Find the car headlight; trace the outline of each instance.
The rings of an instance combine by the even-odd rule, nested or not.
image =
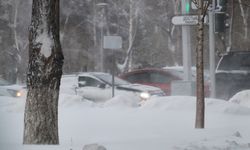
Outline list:
[[[140,98],[142,98],[144,100],[149,99],[151,95],[150,94],[146,92],[142,92],[141,94],[140,92]]]
[[[17,97],[21,97],[22,95],[23,94],[19,91],[17,91],[16,96]]]
[[[16,97],[21,97],[23,95],[21,91],[11,89],[7,89],[8,92],[11,96]]]

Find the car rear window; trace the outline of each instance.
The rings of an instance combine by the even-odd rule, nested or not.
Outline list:
[[[160,73],[156,72],[157,73],[151,73],[150,77],[152,82],[155,83],[169,83],[174,80],[176,80],[176,78],[169,74],[165,73],[164,75]]]
[[[129,76],[128,76],[127,80],[133,83],[136,82],[144,83],[150,81],[150,74],[146,72],[144,73],[138,73],[132,74]]]
[[[131,74],[127,77],[127,80],[133,83],[137,82],[140,83],[169,83],[173,80],[176,80],[177,78],[167,73],[163,74],[158,72],[152,72],[150,71],[146,72],[147,71],[143,72]]]
[[[223,57],[219,65],[218,70],[250,70],[250,52],[232,52],[227,55],[223,56]]]

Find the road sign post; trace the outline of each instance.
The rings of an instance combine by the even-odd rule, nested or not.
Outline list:
[[[114,77],[115,61],[114,50],[121,49],[122,47],[122,40],[121,36],[104,36],[104,41],[103,45],[104,43],[103,47],[106,49],[111,49],[112,51],[112,56],[113,54],[112,59],[112,97],[114,97],[115,93],[114,86],[115,84]]]
[[[214,16],[215,12],[215,0],[213,0],[212,3],[212,4],[209,11],[209,58],[210,74],[210,86],[211,90],[210,97],[215,98],[216,96],[216,92],[215,75],[215,41],[214,24],[215,20]]]

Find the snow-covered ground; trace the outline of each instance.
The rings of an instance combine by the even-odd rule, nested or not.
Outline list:
[[[46,146],[22,145],[23,118],[25,98],[16,98],[0,97],[0,149],[3,150],[67,150],[82,150],[84,145],[96,143],[104,146],[108,150],[250,150],[250,95],[250,91],[246,91],[244,94],[240,93],[228,101],[213,99],[206,99],[206,116],[205,129],[194,129],[195,115],[195,97],[181,96],[171,96],[151,99],[139,107],[133,98],[118,96],[102,104],[98,104],[84,100],[79,96],[75,95],[73,86],[74,84],[70,78],[64,78],[61,88],[59,108],[59,127],[60,145],[56,146]]]

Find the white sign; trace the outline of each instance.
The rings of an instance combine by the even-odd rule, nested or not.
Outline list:
[[[198,23],[198,15],[188,15],[184,16],[174,16],[172,19],[172,23],[175,25],[197,25]]]
[[[104,36],[103,47],[103,48],[108,49],[121,49],[122,47],[122,40],[121,36]]]

